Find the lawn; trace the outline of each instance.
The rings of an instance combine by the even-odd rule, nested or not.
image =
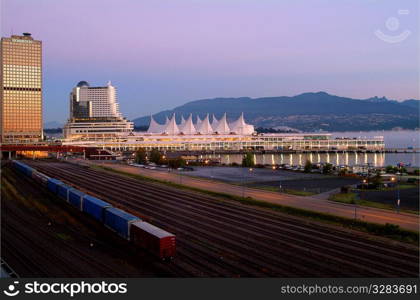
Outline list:
[[[395,206],[389,204],[372,201],[370,201],[362,199],[358,199],[357,194],[355,193],[337,193],[339,194],[334,194],[330,196],[329,200],[343,203],[360,205],[361,206],[365,206],[383,209],[393,210],[397,210]],[[415,210],[405,209],[400,209],[401,212],[406,212],[410,213],[419,214],[419,212]]]

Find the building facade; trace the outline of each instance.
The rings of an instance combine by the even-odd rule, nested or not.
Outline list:
[[[9,38],[2,38],[0,49],[0,143],[11,144],[34,143],[42,141],[43,137],[42,114],[42,42],[33,39],[29,33],[25,33],[21,36],[13,35]]]
[[[122,116],[119,110],[119,105],[117,101],[117,95],[116,88],[109,81],[106,87],[90,87],[88,82],[84,81],[80,81],[70,94],[70,118],[112,118],[110,117],[119,118]]]
[[[219,121],[213,116],[213,123],[209,122],[208,115],[202,120],[197,117],[197,122],[193,124],[191,114],[187,119],[181,118],[181,123],[177,124],[174,115],[163,124],[158,124],[152,116],[148,132],[136,132],[111,138],[84,140],[73,140],[69,145],[97,147],[114,151],[134,151],[142,148],[147,150],[156,149],[163,151],[217,151],[226,152],[249,151],[300,152],[334,152],[338,151],[373,152],[384,152],[384,140],[382,136],[373,138],[333,138],[331,134],[325,133],[280,133],[268,134],[256,133],[253,126],[245,122],[243,114],[235,121],[227,123],[226,114]]]
[[[117,136],[131,133],[134,129],[134,125],[123,117],[119,110],[119,105],[117,99],[117,92],[115,87],[109,81],[107,86],[99,87],[91,87],[87,81],[80,81],[72,91],[69,98],[70,110],[70,115],[67,123],[64,128],[64,138],[67,140],[97,140],[109,138],[113,138]]]

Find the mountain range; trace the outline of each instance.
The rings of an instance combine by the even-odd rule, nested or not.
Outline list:
[[[415,99],[400,101],[390,100],[384,97],[376,97],[365,99],[356,99],[337,96],[322,92],[306,93],[290,97],[285,96],[277,97],[253,98],[246,97],[234,98],[220,98],[195,100],[170,110],[161,111],[153,116],[156,121],[164,123],[165,119],[176,113],[178,123],[182,115],[185,117],[192,113],[195,119],[197,115],[203,118],[207,113],[214,114],[218,119],[226,112],[229,120],[235,119],[243,112],[247,122],[257,127],[278,129],[286,127],[308,132],[319,131],[357,131],[380,130],[390,130],[395,128],[412,129],[419,128],[419,119],[420,101]],[[150,116],[144,116],[133,120],[137,127],[149,125]]]

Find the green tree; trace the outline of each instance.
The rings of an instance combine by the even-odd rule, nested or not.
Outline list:
[[[390,165],[387,165],[385,169],[386,173],[394,173],[396,172],[396,168]]]
[[[140,148],[140,149],[136,151],[135,162],[139,164],[145,164],[147,161],[147,156],[146,151],[142,148]]]
[[[161,153],[158,149],[154,148],[154,150],[153,148],[150,154],[150,158],[149,160],[154,163],[159,164],[159,162],[160,162],[162,158],[162,154]]]
[[[179,157],[178,158],[170,159],[168,161],[168,166],[173,169],[176,169],[180,167],[184,167],[186,164],[186,162],[183,158]]]
[[[331,173],[333,168],[332,169],[332,164],[328,163],[324,165],[323,170],[322,170],[324,174],[328,174]]]
[[[309,173],[312,169],[312,162],[311,164],[310,160],[306,160],[305,166],[304,167],[304,171],[305,173]]]
[[[342,168],[344,169],[340,169],[339,174],[341,176],[343,176],[347,174],[348,173],[348,169],[346,168]]]
[[[254,162],[254,157],[252,153],[251,152],[247,152],[242,161],[242,167],[254,167],[255,163]]]

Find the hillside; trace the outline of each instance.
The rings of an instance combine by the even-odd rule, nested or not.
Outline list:
[[[252,124],[256,127],[275,128],[286,126],[304,131],[316,131],[320,130],[333,131],[364,130],[387,130],[397,127],[412,129],[419,127],[419,100],[412,99],[401,102],[375,97],[367,99],[355,99],[336,96],[321,92],[316,93],[306,93],[291,97],[250,98],[246,97],[238,98],[221,98],[198,100],[189,102],[172,110],[166,110],[154,115],[154,119],[163,124],[165,117],[176,113],[178,118],[182,115],[186,116],[192,113],[203,118],[206,113],[215,114],[219,119],[225,111],[230,119],[237,118],[241,112],[244,112],[247,122]],[[144,116],[134,120],[136,126],[148,125],[151,116]]]

